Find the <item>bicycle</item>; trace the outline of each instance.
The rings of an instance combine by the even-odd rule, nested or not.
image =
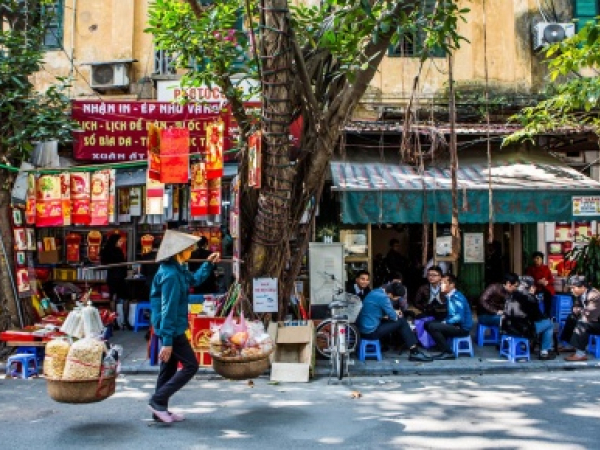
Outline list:
[[[315,346],[318,353],[324,357],[330,359],[332,371],[331,373],[335,373],[338,379],[342,380],[348,369],[349,355],[356,350],[360,335],[357,327],[353,323],[356,319],[362,306],[362,302],[358,296],[343,292],[339,283],[332,274],[324,274],[336,283],[329,308],[331,312],[331,317],[326,319],[317,326]]]

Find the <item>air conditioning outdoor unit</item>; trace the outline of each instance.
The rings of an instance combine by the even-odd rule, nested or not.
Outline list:
[[[97,64],[91,65],[91,87],[95,89],[110,89],[114,88],[121,89],[129,87],[128,67],[128,63],[107,63],[105,64]]]
[[[575,35],[575,24],[571,23],[558,23],[540,22],[534,26],[533,41],[533,47],[535,51],[542,49],[544,46],[554,44],[562,41]]]

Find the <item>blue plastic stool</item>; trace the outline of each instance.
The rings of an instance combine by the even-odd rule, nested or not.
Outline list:
[[[462,337],[456,337],[448,339],[450,345],[451,345],[453,353],[457,358],[461,354],[467,354],[473,357],[474,353],[471,336],[470,335]]]
[[[477,345],[481,347],[488,344],[497,345],[500,341],[500,334],[498,326],[490,325],[478,324],[477,341]],[[486,337],[486,334],[489,330],[489,337]]]
[[[375,357],[379,362],[383,359],[379,340],[373,340],[361,339],[359,347],[358,356],[359,361],[365,361],[366,358],[371,357]]]
[[[501,338],[500,351],[500,356],[507,357],[510,362],[515,362],[519,359],[525,359],[530,362],[530,353],[529,340],[525,338],[507,335],[503,335]],[[521,347],[522,343],[525,347],[524,351]]]
[[[28,354],[35,355],[38,366],[42,366],[45,355],[45,347],[35,346],[19,346],[17,349],[16,354]]]
[[[589,337],[589,341],[587,350],[588,352],[593,354],[596,359],[600,359],[600,335],[590,335]]]
[[[151,309],[150,302],[140,302],[136,304],[134,326],[134,331],[137,332],[139,328],[146,327],[150,327],[150,320],[145,318],[145,313],[150,313]]]
[[[35,355],[27,353],[23,354],[16,354],[9,357],[7,361],[6,368],[6,373],[8,377],[8,375],[15,376],[19,373],[17,369],[13,370],[12,369],[13,364],[21,364],[21,370],[20,372],[21,378],[26,379],[34,375],[38,375],[38,365],[37,360]]]

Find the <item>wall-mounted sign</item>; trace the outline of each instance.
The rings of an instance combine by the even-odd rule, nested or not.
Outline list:
[[[484,237],[483,233],[464,233],[464,263],[484,263],[485,259],[484,246]]]
[[[600,216],[600,197],[582,196],[573,197],[572,198],[573,216]]]

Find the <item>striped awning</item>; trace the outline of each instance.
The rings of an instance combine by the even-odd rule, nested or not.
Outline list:
[[[545,155],[529,156],[518,154],[495,158],[490,171],[487,164],[482,158],[474,159],[460,159],[457,175],[459,189],[489,189],[490,173],[492,189],[516,190],[527,189],[562,190],[566,189],[589,190],[600,189],[600,183],[584,175],[558,160]],[[346,191],[365,190],[416,190],[451,189],[451,171],[447,162],[428,166],[421,175],[418,168],[409,165],[371,162],[364,163],[353,161],[333,161],[331,165],[334,189]]]
[[[486,223],[489,219],[489,191],[491,179],[493,214],[495,222],[527,223],[550,221],[596,220],[600,218],[591,213],[584,214],[572,206],[582,198],[597,197],[600,206],[600,182],[592,179],[547,154],[531,153],[502,154],[494,157],[490,171],[484,155],[459,157],[459,168],[457,173],[460,211],[459,218],[462,223]],[[441,161],[426,167],[422,173],[415,167],[409,165],[356,160],[331,162],[333,190],[341,193],[342,219],[344,223],[421,223],[426,216],[428,221],[449,222],[451,218],[451,173],[448,161]]]

